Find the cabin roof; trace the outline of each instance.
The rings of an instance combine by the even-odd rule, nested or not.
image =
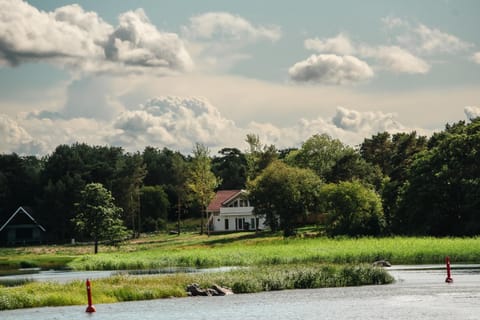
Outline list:
[[[0,228],[0,232],[18,215],[16,214],[22,213],[28,217],[31,221],[43,231],[45,232],[46,230],[43,226],[38,223],[21,205],[10,217]]]

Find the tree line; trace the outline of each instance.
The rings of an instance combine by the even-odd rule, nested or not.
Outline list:
[[[313,135],[299,147],[279,150],[273,145],[263,145],[256,134],[246,135],[247,149],[223,148],[213,157],[205,146],[196,144],[191,155],[187,155],[165,148],[146,147],[142,152],[129,153],[118,147],[104,146],[90,146],[86,144],[60,145],[50,154],[42,158],[12,154],[0,154],[0,221],[5,221],[19,205],[32,208],[38,221],[48,229],[52,242],[65,241],[79,234],[78,221],[79,206],[88,184],[99,184],[112,195],[111,200],[121,210],[115,211],[125,227],[134,235],[164,229],[166,222],[192,217],[206,218],[205,210],[216,189],[248,189],[257,214],[265,215],[271,228],[282,230],[289,236],[300,225],[313,222],[323,224],[328,235],[400,235],[465,236],[479,234],[480,228],[480,118],[467,123],[463,121],[446,125],[445,129],[428,138],[415,133],[378,133],[366,139],[357,147],[351,147],[325,134]]]

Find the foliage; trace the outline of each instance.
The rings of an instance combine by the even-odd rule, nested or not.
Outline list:
[[[252,181],[266,168],[273,162],[278,159],[278,151],[274,145],[263,145],[260,140],[259,136],[254,134],[247,134],[246,139],[247,144],[249,145],[249,149],[246,153],[247,167],[247,180]]]
[[[319,205],[318,197],[320,187],[322,183],[319,177],[311,170],[291,167],[279,161],[269,165],[249,186],[250,198],[254,205],[255,215],[265,216],[272,229],[276,231],[279,219],[279,226],[283,231],[285,236],[293,235],[295,226],[300,223],[305,216],[312,212],[315,212]]]
[[[141,216],[142,218],[142,230],[149,232],[154,231],[160,230],[160,227],[166,223],[168,215],[169,203],[167,195],[164,190],[162,186],[145,186],[140,189]]]
[[[326,230],[328,234],[332,236],[341,235],[349,235],[353,236],[364,235],[380,235],[385,225],[381,201],[379,195],[372,190],[364,186],[358,181],[352,182],[342,182],[338,184],[329,184],[324,186],[321,191],[321,197],[324,209],[327,213],[327,219]]]
[[[74,220],[78,232],[87,236],[94,241],[94,249],[95,255],[98,251],[98,245],[99,241],[104,240],[114,241],[123,239],[126,235],[126,230],[121,219],[121,215],[122,209],[115,206],[111,193],[98,183],[92,183],[86,185],[84,190],[81,193],[81,197],[76,209],[77,214]]]
[[[187,181],[187,185],[192,194],[193,198],[200,204],[204,212],[206,213],[206,209],[209,203],[214,197],[214,190],[220,182],[211,171],[211,160],[209,157],[209,149],[204,145],[197,143],[193,150],[194,157],[191,164]],[[204,215],[202,212],[201,235],[203,232],[203,225],[204,227],[203,219]]]
[[[246,184],[247,164],[246,156],[239,150],[235,148],[224,148],[217,152],[223,156],[219,157],[214,157],[212,161],[212,170],[215,174],[215,175],[221,179],[221,184],[219,185],[219,189],[231,190],[240,189],[244,189]]]
[[[440,236],[467,235],[476,235],[480,233],[480,222],[478,213],[480,208],[480,118],[467,125],[460,123],[447,129],[443,134],[432,137],[429,150],[418,154],[409,171],[408,182],[403,187],[401,196],[399,200],[399,208],[398,218],[405,227],[405,232],[416,234],[427,234]]]
[[[303,143],[302,147],[299,150],[293,151],[286,157],[285,162],[291,165],[303,168],[307,168],[312,170],[321,178],[325,181],[338,160],[351,151],[351,149],[343,144],[340,140],[333,138],[326,134],[317,135],[319,134],[313,136]]]

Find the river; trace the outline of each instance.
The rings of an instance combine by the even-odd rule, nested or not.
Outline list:
[[[278,320],[307,319],[415,319],[480,319],[480,268],[466,268],[454,267],[452,271],[453,283],[445,284],[446,272],[438,266],[403,267],[399,266],[389,269],[397,281],[392,285],[281,291],[219,297],[178,298],[111,304],[96,305],[97,313],[87,314],[85,310],[86,306],[23,309],[0,312],[0,319],[5,320],[79,319],[94,320],[129,320],[133,319],[192,320],[200,319],[211,320],[220,319],[225,320],[274,319]]]

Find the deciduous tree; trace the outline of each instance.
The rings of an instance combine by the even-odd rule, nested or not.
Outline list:
[[[98,251],[98,247],[99,241],[107,240],[114,241],[123,239],[127,234],[126,230],[121,219],[121,215],[122,209],[118,207],[114,204],[114,199],[109,191],[103,187],[101,183],[91,183],[86,185],[80,196],[80,202],[76,204],[76,214],[74,221],[78,232],[85,235],[89,238],[94,241],[94,249],[95,255]]]

